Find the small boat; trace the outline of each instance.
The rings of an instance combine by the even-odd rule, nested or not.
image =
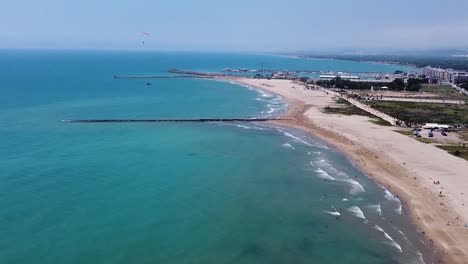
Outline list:
[[[151,85],[151,82],[147,82],[146,85]]]

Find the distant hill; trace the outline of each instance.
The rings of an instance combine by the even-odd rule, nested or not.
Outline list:
[[[370,61],[388,63],[410,65],[418,67],[430,66],[444,68],[451,68],[457,70],[463,70],[468,71],[468,48],[466,49],[454,49],[420,50],[398,50],[382,52],[383,51],[352,51],[354,50],[333,52],[327,51],[322,52],[317,51],[290,53],[287,55],[294,55],[302,57],[319,58],[326,58],[357,61]]]

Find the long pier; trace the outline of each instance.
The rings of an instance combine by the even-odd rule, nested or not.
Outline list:
[[[185,75],[165,76],[116,76],[118,75],[114,76],[114,79],[169,79],[182,78],[201,79],[210,79],[216,77],[213,75],[196,75],[198,76],[192,75]]]
[[[275,118],[199,118],[197,119],[88,119],[66,120],[62,120],[59,122],[66,123],[159,123],[182,122],[194,122],[192,123],[201,122],[256,122],[279,121],[283,121],[291,119]]]
[[[167,71],[170,73],[181,74],[187,74],[193,76],[205,76],[203,77],[210,76],[216,77],[219,76],[224,76],[227,74],[217,73],[203,72],[184,70],[180,70],[173,68]]]

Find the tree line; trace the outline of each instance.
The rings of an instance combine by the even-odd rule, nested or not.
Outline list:
[[[446,69],[449,68],[457,70],[463,70],[468,71],[468,61],[466,57],[458,57],[447,55],[417,55],[407,54],[393,55],[389,54],[385,55],[354,55],[350,54],[348,55],[304,55],[303,57],[321,58],[332,59],[346,60],[357,61],[372,61],[388,63],[392,63],[406,65],[412,65],[418,67],[424,67],[429,65],[433,67]]]
[[[379,89],[385,86],[390,90],[395,91],[404,91],[402,90],[411,91],[420,91],[422,87],[421,83],[422,84],[427,82],[427,80],[418,78],[412,78],[408,79],[406,83],[401,79],[397,78],[390,82],[376,82],[370,81],[366,82],[360,81],[358,82],[340,78],[341,77],[335,77],[334,79],[326,80],[319,80],[314,83],[318,85],[329,88],[335,88],[355,90],[364,90]]]

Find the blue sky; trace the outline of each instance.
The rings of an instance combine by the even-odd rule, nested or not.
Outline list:
[[[325,1],[309,0],[233,0],[229,1],[215,0],[174,0],[170,1],[150,0],[9,0],[3,0],[0,9],[0,48],[96,49],[144,49],[167,50],[206,50],[287,51],[348,48],[359,49],[415,49],[458,47],[468,47],[468,0],[447,0],[443,1],[427,0],[329,0]],[[142,44],[139,33],[143,31],[150,32],[152,36]]]

